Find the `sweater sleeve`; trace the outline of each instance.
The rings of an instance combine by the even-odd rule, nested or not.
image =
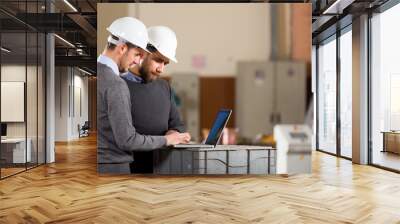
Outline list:
[[[108,115],[111,127],[116,143],[120,149],[127,151],[134,151],[138,150],[142,151],[146,151],[155,149],[160,148],[166,145],[166,140],[164,136],[152,136],[142,135],[136,132],[135,128],[132,123],[131,110],[131,105],[129,91],[125,83],[121,78],[121,82],[116,82],[115,85],[111,85],[108,89],[106,93]]]

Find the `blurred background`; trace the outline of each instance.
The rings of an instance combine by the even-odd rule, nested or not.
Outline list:
[[[234,110],[222,139],[221,144],[253,144],[274,145],[273,127],[278,124],[292,123],[312,125],[311,78],[311,13],[312,7],[310,3],[298,3],[294,4],[249,2],[245,3],[168,3],[105,3],[93,0],[65,0],[61,1],[41,0],[1,0],[0,5],[0,40],[1,50],[0,63],[1,115],[0,178],[4,178],[55,160],[55,146],[77,140],[97,131],[96,114],[96,58],[103,50],[108,33],[105,29],[114,19],[125,16],[132,16],[141,19],[147,26],[162,25],[168,26],[176,32],[178,39],[177,56],[179,63],[170,63],[162,76],[170,82],[176,94],[175,101],[188,130],[196,141],[202,141],[207,134],[219,109],[228,108]]]
[[[98,56],[103,51],[108,34],[105,28],[117,18],[124,16],[131,16],[140,19],[148,27],[156,25],[166,25],[175,31],[178,39],[177,58],[179,63],[169,63],[162,77],[169,80],[176,94],[176,102],[183,119],[194,140],[201,141],[206,137],[218,110],[222,108],[233,109],[233,113],[222,139],[222,144],[261,144],[274,145],[273,135],[273,127],[278,124],[302,124],[306,122],[312,127],[311,76],[311,4],[299,4],[241,3],[233,4],[225,3],[147,4],[119,4],[103,3],[97,5],[98,15],[98,27],[97,50]]]

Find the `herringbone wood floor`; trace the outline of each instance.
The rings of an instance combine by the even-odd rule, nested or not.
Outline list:
[[[0,223],[180,223],[350,223],[400,223],[400,175],[368,166],[353,165],[348,161],[317,152],[313,154],[313,175],[277,176],[100,176],[96,172],[96,143],[93,137],[66,144],[57,144],[56,156],[57,160],[55,164],[40,167],[7,179],[0,181]]]

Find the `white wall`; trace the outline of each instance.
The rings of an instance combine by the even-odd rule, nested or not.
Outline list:
[[[167,67],[165,73],[169,74],[181,72],[196,73],[209,76],[233,76],[236,72],[236,62],[240,60],[253,60],[260,61],[269,59],[270,51],[270,9],[269,4],[264,3],[250,4],[246,3],[230,4],[215,3],[203,4],[188,3],[186,4],[155,4],[151,3],[141,4],[125,4],[128,10],[121,10],[122,4],[102,4],[98,3],[98,54],[103,50],[106,42],[107,34],[104,30],[114,19],[124,16],[131,16],[136,17],[143,21],[147,27],[157,25],[165,25],[170,27],[176,32],[178,40],[177,57],[179,64],[172,63]],[[197,58],[199,66],[197,66],[192,63]]]
[[[44,91],[45,93],[43,82],[44,75],[40,66],[33,66],[29,65],[27,66],[19,64],[6,64],[1,66],[1,81],[12,81],[25,82],[26,86],[26,106],[24,105],[21,112],[26,113],[26,120],[22,122],[7,122],[7,137],[13,138],[14,137],[18,137],[18,138],[27,136],[31,141],[32,158],[35,158],[33,161],[36,161],[36,152],[39,154],[39,163],[44,163],[44,157],[45,144],[44,139],[44,124],[45,126],[44,117]],[[1,110],[13,110],[9,107],[2,107]],[[14,111],[6,111],[11,113]]]
[[[77,69],[69,67],[56,67],[56,80],[55,87],[56,85],[55,98],[55,127],[56,131],[55,136],[55,141],[67,141],[79,138],[78,137],[78,124],[83,125],[84,122],[88,120],[88,78],[82,76],[83,74]],[[75,106],[80,104],[82,105],[82,114],[79,113],[79,109]],[[79,103],[78,90],[80,89],[81,98],[81,103]]]
[[[26,67],[21,65],[2,65],[1,70],[1,81],[4,82],[22,82],[26,83],[26,69],[28,69],[28,72],[32,71],[33,67],[31,66]],[[8,124],[8,136],[21,137],[25,136],[24,122],[7,122]],[[10,111],[6,111],[12,109],[10,108],[1,108],[2,112],[2,114],[5,113],[10,113]],[[24,105],[23,107],[19,109],[22,109],[22,113],[24,113]],[[7,99],[7,96],[2,96],[2,98],[6,97]]]
[[[69,82],[68,69],[67,67],[56,67],[55,70],[55,141],[68,141],[68,126],[67,121],[69,116],[68,111],[69,104],[68,101],[69,100],[68,91]]]
[[[74,102],[74,106],[73,110],[75,110],[75,113],[72,113],[73,118],[71,121],[71,128],[72,126],[71,134],[74,138],[78,138],[79,136],[78,130],[77,128],[78,124],[83,125],[85,121],[88,121],[88,80],[87,76],[83,77],[81,76],[82,72],[81,74],[78,70],[75,70],[74,73],[74,93],[72,94],[76,94],[73,96]],[[77,89],[81,91],[78,93]],[[78,94],[80,94],[80,98],[79,100],[79,96]],[[81,109],[81,114],[79,110],[79,109]],[[80,100],[81,102],[78,101]]]
[[[1,68],[1,80],[4,81],[12,81],[25,82],[26,84],[26,69],[28,70],[28,74],[34,68],[31,66],[25,67],[25,65],[2,65]],[[25,130],[26,122],[7,122],[7,136],[10,137],[25,137]],[[6,110],[9,108],[1,108],[1,110]]]
[[[27,81],[25,79],[26,72],[25,69],[26,69],[25,65],[2,65],[1,68],[1,81],[19,81],[23,82]],[[28,70],[30,70],[33,68],[30,66],[28,66]]]
[[[25,88],[25,82],[9,82],[1,81],[1,108],[6,108],[3,110],[1,110],[1,122],[24,122],[25,120],[24,116]]]

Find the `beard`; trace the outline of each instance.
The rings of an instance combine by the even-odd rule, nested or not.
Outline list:
[[[143,65],[139,68],[139,72],[141,77],[144,81],[144,83],[148,83],[154,81],[151,79],[151,75],[149,70],[145,68],[147,67],[144,65]]]
[[[121,73],[125,73],[129,70],[128,69],[119,67],[119,72]]]

